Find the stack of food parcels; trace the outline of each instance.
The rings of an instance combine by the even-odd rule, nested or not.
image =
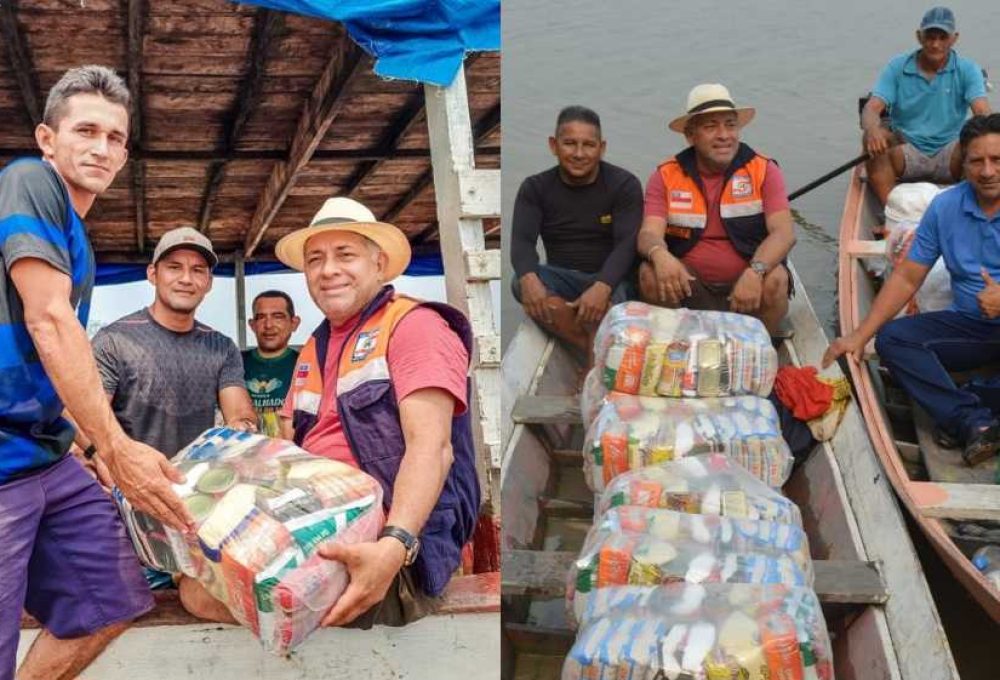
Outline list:
[[[638,302],[627,302],[614,306],[603,319],[595,338],[595,367],[606,388],[619,393],[669,397],[710,397],[748,395],[767,396],[771,391],[777,367],[777,356],[763,323],[753,317],[736,313],[661,308]]]
[[[743,678],[776,678],[833,680],[832,653],[820,607],[813,590],[813,570],[798,508],[724,455],[707,453],[623,473],[610,482],[596,504],[598,519],[568,577],[567,604],[571,619],[579,625],[577,638],[563,666],[563,680],[619,677],[678,680],[735,680]]]
[[[289,442],[223,428],[213,428],[202,434],[171,461],[186,475],[186,483],[174,487],[196,522],[197,530],[187,536],[132,508],[117,488],[113,493],[141,562],[160,571],[181,572],[201,582],[211,595],[223,602],[241,624],[251,629],[267,650],[284,656],[318,626],[348,585],[348,575],[343,565],[316,555],[317,546],[327,541],[348,544],[375,540],[383,524],[382,490],[377,480],[348,465],[309,454]]]
[[[622,472],[700,453],[725,453],[770,486],[777,488],[787,481],[794,460],[782,435],[777,413],[770,401],[756,396],[692,399],[665,399],[650,397],[639,397],[611,392],[603,401],[586,434],[587,447],[583,455],[586,480],[594,491],[601,491],[609,481]]]
[[[601,324],[595,339],[595,368],[585,381],[581,406],[586,431],[583,456],[587,482],[599,495],[595,522],[567,578],[567,611],[580,632],[563,668],[563,680],[609,678],[711,680],[790,678],[833,680],[832,652],[819,604],[813,591],[813,567],[798,508],[777,491],[791,475],[792,459],[774,407],[766,398],[774,385],[778,356],[761,321],[733,313],[662,309],[632,302],[613,307]]]

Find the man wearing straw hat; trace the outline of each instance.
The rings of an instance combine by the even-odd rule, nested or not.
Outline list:
[[[304,272],[310,295],[325,317],[301,351],[291,387],[281,414],[284,433],[308,451],[359,467],[382,483],[387,524],[375,543],[320,548],[322,556],[345,563],[351,578],[349,587],[325,619],[324,625],[368,628],[374,624],[403,625],[428,614],[459,564],[462,546],[471,538],[481,502],[467,402],[471,330],[463,315],[448,305],[421,301],[396,293],[389,283],[405,271],[411,256],[408,238],[395,226],[377,221],[371,211],[354,200],[339,197],[327,200],[308,227],[284,236],[275,247],[276,255],[285,265]]]
[[[788,308],[790,278],[784,263],[796,240],[783,177],[778,165],[740,141],[740,131],[754,118],[754,108],[737,107],[727,88],[719,84],[702,84],[693,88],[688,96],[686,113],[671,121],[668,128],[685,136],[689,146],[654,170],[647,183],[644,216],[636,248],[645,261],[640,266],[640,294],[645,301],[666,306],[739,312],[759,317],[771,333],[775,333]]]

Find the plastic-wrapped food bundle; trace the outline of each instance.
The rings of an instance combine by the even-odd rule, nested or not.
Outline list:
[[[615,306],[607,313],[598,330],[595,341],[596,366],[606,387],[618,392],[648,396],[689,397],[709,397],[750,394],[765,396],[770,393],[778,365],[777,356],[764,325],[757,318],[736,313],[662,308],[638,302],[626,302]]]
[[[809,552],[808,539],[803,529],[795,524],[712,515],[691,514],[670,510],[630,506],[610,508],[593,527],[593,533],[609,532],[616,534],[641,535],[672,542],[680,541],[692,543],[718,551],[750,552],[777,556],[789,556],[806,574],[812,584],[812,560]]]
[[[612,392],[608,394],[603,406],[589,428],[584,443],[583,460],[587,482],[593,490],[600,491],[616,476],[626,471],[698,454],[723,452],[771,487],[780,488],[791,473],[793,458],[782,436],[779,419],[773,405],[766,399],[754,396],[696,399],[665,399],[653,397],[639,397]]]
[[[651,588],[635,587],[608,588],[595,592],[588,603],[576,640],[563,666],[562,680],[613,678],[684,680],[789,679],[834,680],[831,646],[820,605],[812,589],[779,585],[678,583]]]
[[[928,182],[898,184],[890,193],[885,210],[886,218],[886,251],[888,262],[885,273],[886,277],[907,258],[918,224],[931,201],[942,189]],[[952,282],[943,258],[939,258],[926,277],[914,297],[898,316],[922,312],[941,311],[949,308],[953,301]]]
[[[609,514],[622,510],[666,513],[647,527],[657,532],[648,534],[620,531],[620,516],[589,535],[578,559],[570,571],[567,584],[567,603],[573,617],[579,619],[591,595],[597,589],[622,586],[653,586],[682,581],[694,583],[736,583],[781,584],[792,586],[813,586],[812,564],[807,553],[801,552],[805,544],[799,530],[791,525],[657,511],[640,508],[613,509]],[[733,540],[741,530],[749,535]],[[755,545],[750,536],[764,539]]]
[[[626,472],[613,479],[607,486],[598,501],[596,511],[599,516],[612,507],[635,506],[670,509],[682,512],[779,522],[802,526],[800,512],[795,504],[766,485],[728,457],[720,453],[688,457]]]
[[[174,487],[197,522],[197,531],[190,535],[182,534],[133,509],[117,488],[113,492],[140,560],[154,569],[183,573],[200,581],[213,596],[222,601],[241,624],[250,628],[268,650],[285,655],[315,629],[346,588],[349,579],[343,564],[314,555],[321,542],[354,543],[375,540],[383,523],[381,486],[376,480],[351,466],[309,454],[288,442],[224,428],[209,429],[172,459],[186,475],[186,483]]]

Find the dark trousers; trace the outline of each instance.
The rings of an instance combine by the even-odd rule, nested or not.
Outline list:
[[[895,320],[885,325],[876,338],[876,351],[896,382],[900,384],[915,401],[928,412],[938,426],[947,433],[964,441],[972,429],[989,423],[993,417],[993,409],[1000,408],[995,391],[958,387],[948,373],[973,370],[1000,361],[1000,325],[976,319],[952,310],[920,314]]]

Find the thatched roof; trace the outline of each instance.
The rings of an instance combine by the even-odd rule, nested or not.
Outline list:
[[[222,0],[1,0],[0,15],[0,165],[19,155],[37,155],[33,135],[47,92],[66,69],[86,63],[103,63],[125,74],[135,97],[129,163],[86,219],[98,257],[106,261],[146,261],[157,239],[170,228],[192,224],[208,234],[222,254],[242,249],[255,258],[270,258],[277,238],[307,223],[326,197],[347,194],[367,204],[379,218],[397,223],[420,249],[433,248],[437,239],[436,216],[421,84],[381,80],[372,73],[371,64],[339,24],[238,5]],[[500,124],[500,55],[483,53],[466,59],[466,76],[479,167],[499,168]],[[495,246],[500,234],[498,224],[487,222],[488,239]]]

